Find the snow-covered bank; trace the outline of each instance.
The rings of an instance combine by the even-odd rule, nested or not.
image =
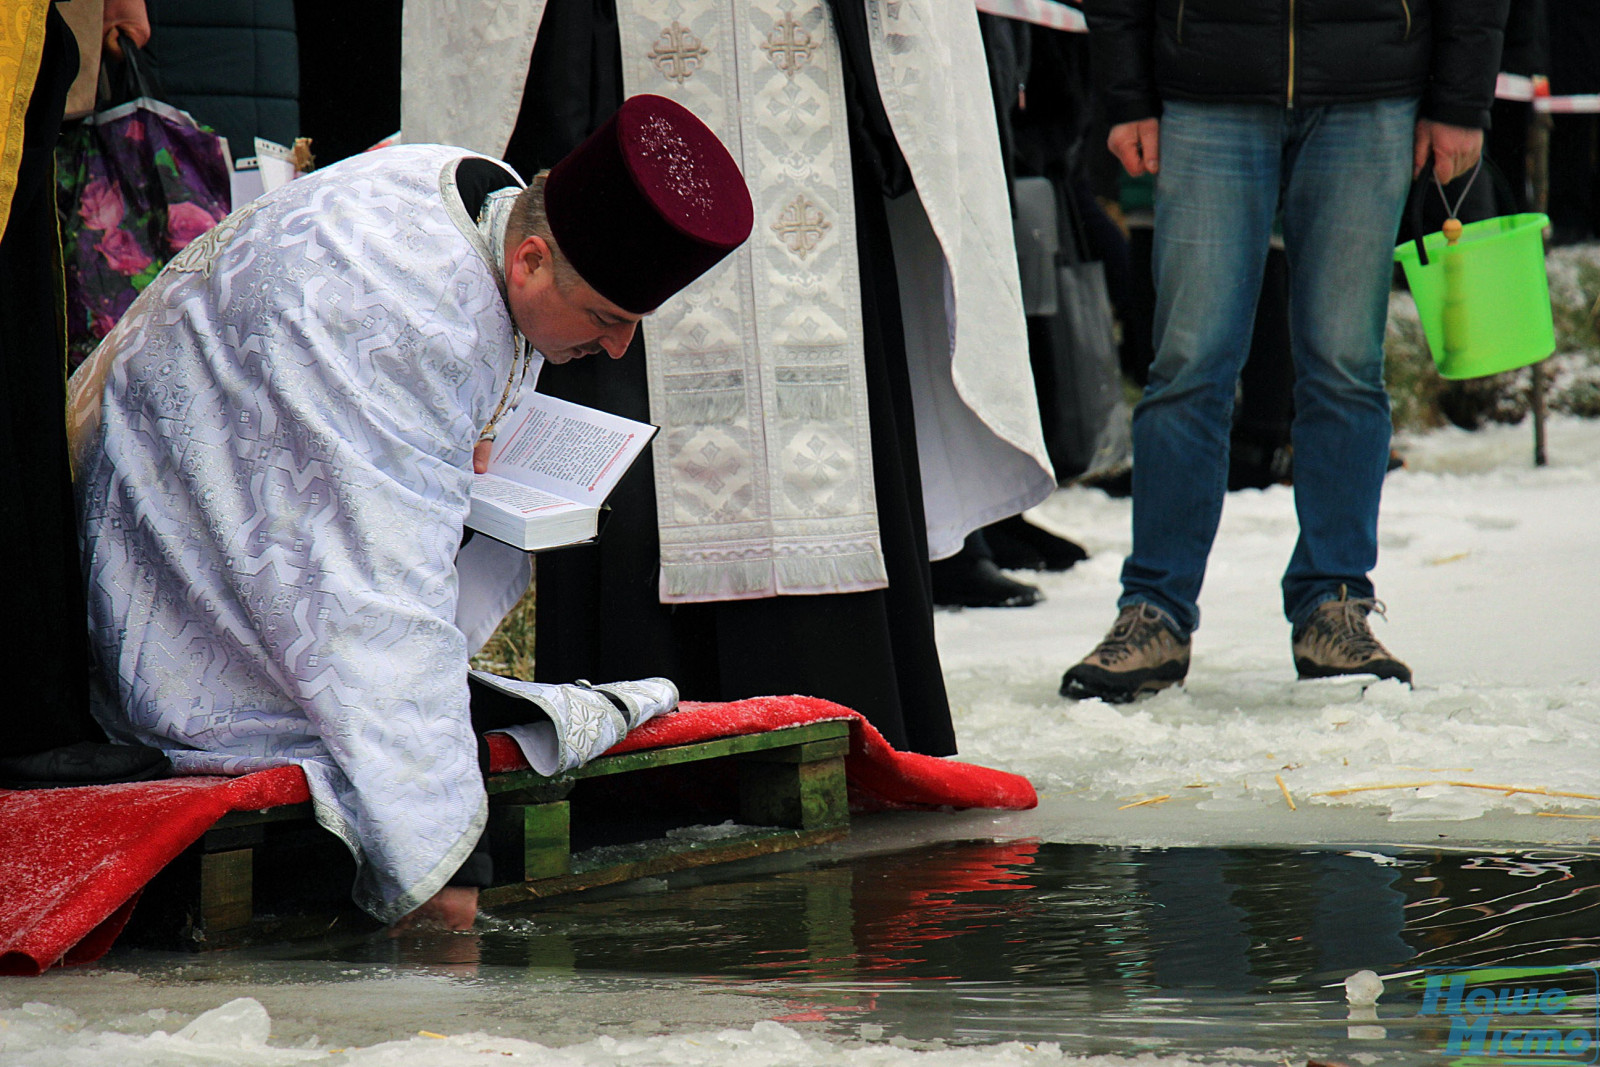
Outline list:
[[[1037,783],[1048,807],[1053,799],[1104,813],[1149,798],[1173,798],[1120,813],[1125,840],[1162,840],[1164,821],[1203,819],[1222,838],[1252,839],[1252,823],[1270,817],[1282,840],[1405,837],[1402,821],[1517,816],[1511,837],[1529,842],[1588,840],[1600,822],[1535,815],[1600,816],[1600,626],[1592,602],[1600,570],[1600,422],[1557,417],[1550,426],[1548,467],[1534,469],[1529,426],[1439,432],[1397,442],[1409,466],[1389,476],[1381,519],[1382,558],[1374,580],[1391,613],[1374,630],[1414,670],[1417,688],[1344,680],[1296,682],[1277,583],[1296,536],[1291,489],[1230,493],[1201,601],[1203,617],[1187,685],[1130,706],[1067,702],[1055,694],[1062,672],[1097,643],[1114,616],[1118,572],[1128,545],[1128,502],[1085,490],[1063,490],[1035,513],[1036,520],[1084,543],[1095,556],[1064,575],[1032,575],[1050,598],[1032,609],[947,612],[937,622],[963,757],[1025,773]],[[1356,834],[1325,829],[1297,838],[1284,790],[1302,813],[1332,806],[1361,816]],[[1340,790],[1425,782],[1436,784],[1327,795]],[[1478,788],[1485,785],[1547,790],[1545,794]],[[1371,826],[1374,806],[1388,817],[1387,825]],[[1079,840],[1105,840],[1100,827]]]
[[[746,1028],[667,1035],[605,1036],[557,1048],[531,1041],[474,1033],[449,1035],[426,1031],[409,1038],[357,1048],[330,1048],[313,1041],[297,1048],[269,1042],[272,1019],[257,1000],[243,997],[222,1005],[181,1026],[160,1027],[168,1013],[160,1007],[144,1014],[157,1028],[139,1027],[131,1020],[121,1029],[85,1027],[82,1019],[69,1009],[36,1003],[0,1012],[0,1063],[36,1067],[163,1067],[175,1064],[224,1067],[286,1067],[319,1063],[332,1067],[383,1067],[389,1065],[464,1067],[487,1064],[515,1064],[548,1067],[680,1067],[759,1064],[763,1067],[815,1067],[820,1064],[862,1067],[1192,1067],[1197,1062],[1181,1057],[1080,1057],[1064,1054],[1058,1045],[1013,1042],[974,1048],[946,1048],[943,1042],[915,1042],[881,1033],[881,1028],[864,1026],[861,1041],[843,1044],[806,1036],[777,1022],[763,1021]],[[1227,1067],[1215,1060],[1207,1060],[1208,1067]]]

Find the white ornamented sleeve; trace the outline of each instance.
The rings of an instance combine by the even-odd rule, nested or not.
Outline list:
[[[491,268],[444,207],[441,179],[461,150],[418,145],[369,154],[309,175],[235,213],[179,255],[146,290],[74,384],[80,503],[100,720],[114,735],[161,747],[182,774],[237,774],[293,761],[307,773],[319,820],[358,856],[357,904],[391,922],[437,893],[474,847],[487,811],[468,711],[467,638],[457,624],[457,556],[469,493],[472,448],[508,373],[513,355],[510,320]]]

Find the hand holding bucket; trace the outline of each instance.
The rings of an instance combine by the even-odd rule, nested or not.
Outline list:
[[[1503,216],[1462,225],[1452,212],[1441,233],[1421,236],[1421,197],[1432,174],[1426,170],[1413,189],[1410,208],[1416,239],[1396,248],[1395,258],[1403,266],[1438,372],[1449,380],[1482,377],[1526,366],[1544,359],[1554,351],[1555,345],[1542,236],[1549,219],[1538,212]]]

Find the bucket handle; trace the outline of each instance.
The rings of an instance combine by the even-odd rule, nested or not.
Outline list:
[[[1423,201],[1426,189],[1433,175],[1433,165],[1430,157],[1412,184],[1408,199],[1407,209],[1420,266],[1427,267],[1430,263],[1423,241]]]
[[[1441,185],[1437,182],[1430,157],[1413,183],[1408,198],[1407,209],[1420,266],[1425,267],[1430,264],[1423,240],[1423,209],[1426,188],[1430,185],[1437,187],[1448,211],[1450,206]],[[1473,176],[1475,182],[1478,168],[1487,169],[1502,202],[1517,212],[1520,200],[1505,175],[1485,151],[1480,157]],[[1451,215],[1455,216],[1472,183],[1469,182]]]
[[[1459,220],[1460,210],[1482,170],[1486,159],[1486,154],[1480,152],[1472,173],[1457,199],[1455,204],[1451,205],[1443,185],[1439,180],[1436,172],[1432,175],[1434,186],[1438,191],[1446,210],[1447,218]]]

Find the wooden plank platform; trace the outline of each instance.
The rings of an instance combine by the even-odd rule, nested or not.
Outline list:
[[[480,892],[483,906],[500,906],[837,840],[849,833],[844,761],[849,745],[849,726],[843,721],[810,724],[686,745],[603,757],[565,776],[546,777],[527,770],[489,776],[489,841],[497,884]],[[124,940],[147,946],[201,950],[375,928],[376,924],[348,901],[355,866],[343,844],[315,823],[310,803],[227,815],[152,881],[142,896]]]

